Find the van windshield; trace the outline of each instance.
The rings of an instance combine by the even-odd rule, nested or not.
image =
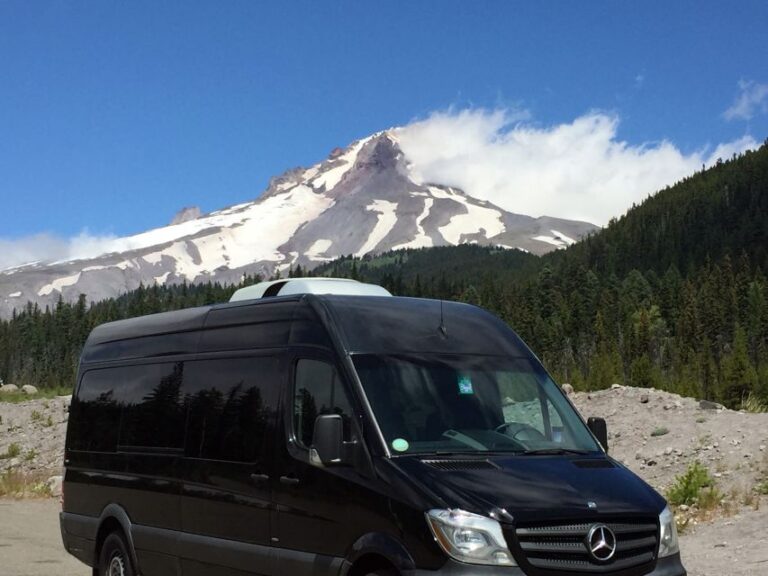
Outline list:
[[[601,450],[582,421],[536,360],[521,358],[503,358],[487,356],[450,356],[366,355],[353,355],[354,364],[380,427],[393,455],[492,452],[527,454],[591,453]]]

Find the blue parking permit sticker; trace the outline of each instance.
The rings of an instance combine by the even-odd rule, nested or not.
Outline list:
[[[473,387],[472,382],[469,376],[464,375],[460,375],[458,382],[459,394],[473,394]]]

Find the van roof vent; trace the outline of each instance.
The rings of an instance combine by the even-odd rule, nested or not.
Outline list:
[[[444,460],[428,459],[421,462],[440,470],[447,471],[474,470],[491,469],[499,469],[499,467],[487,460],[475,460],[471,459],[459,460],[452,460],[448,459]]]
[[[269,297],[311,293],[318,294],[355,295],[372,296],[392,296],[386,289],[378,285],[362,283],[355,280],[335,278],[317,277],[319,278],[294,278],[262,282],[237,290],[230,299],[230,302],[265,298]]]
[[[610,460],[606,459],[578,459],[573,461],[574,465],[580,468],[587,468],[591,469],[598,468],[614,468],[615,466]]]

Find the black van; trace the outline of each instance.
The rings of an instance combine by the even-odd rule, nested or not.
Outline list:
[[[263,298],[141,317],[97,326],[84,347],[68,426],[61,530],[66,549],[103,576],[344,575],[410,575],[559,576],[592,574],[683,576],[673,515],[660,495],[608,454],[604,420],[584,421],[523,342],[502,321],[478,307],[446,301],[378,296],[303,294],[284,295],[272,287]]]

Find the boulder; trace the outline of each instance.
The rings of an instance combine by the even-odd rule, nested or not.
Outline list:
[[[56,497],[61,496],[62,490],[63,476],[57,475],[49,478],[46,482],[48,486],[52,496]]]
[[[573,386],[568,383],[564,383],[561,387],[563,391],[567,395],[572,395],[574,392]]]
[[[38,393],[38,389],[35,386],[31,385],[23,385],[21,389],[23,393],[27,394],[28,395],[35,395]]]
[[[19,391],[17,390],[19,390],[17,386],[13,384],[8,384],[0,386],[0,393],[14,393]]]
[[[699,404],[699,408],[706,410],[719,410],[724,408],[724,406],[720,404],[706,400],[700,400]]]

